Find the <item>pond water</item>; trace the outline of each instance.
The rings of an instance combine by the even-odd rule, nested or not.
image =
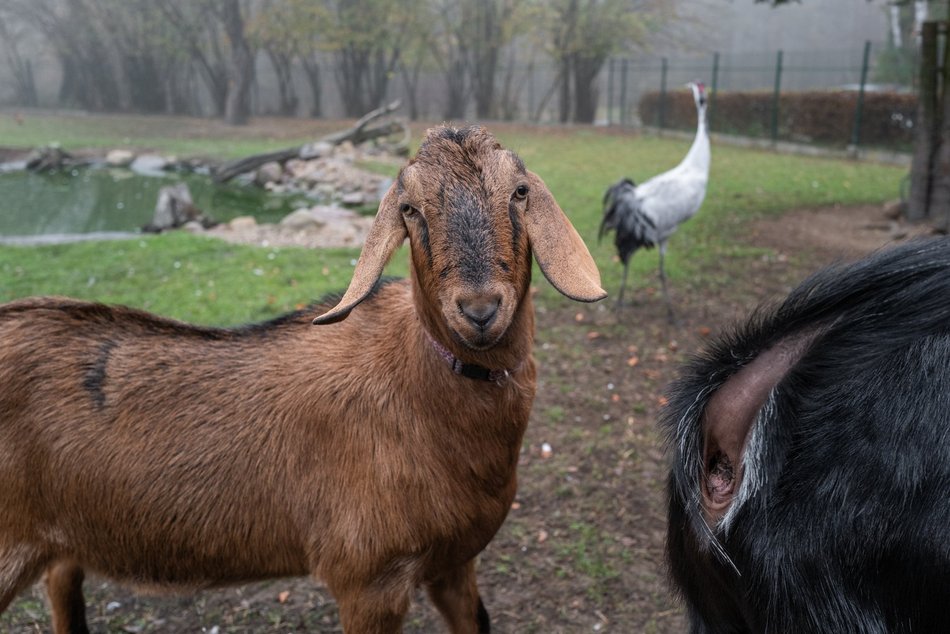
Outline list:
[[[278,196],[249,185],[215,185],[208,176],[191,173],[176,173],[160,176],[145,176],[121,169],[95,168],[77,168],[48,174],[19,171],[0,173],[0,236],[25,236],[87,234],[98,234],[112,232],[135,232],[152,219],[160,187],[183,181],[188,184],[196,206],[217,221],[226,221],[238,216],[252,215],[260,222],[276,222],[296,208],[309,204],[303,196]]]

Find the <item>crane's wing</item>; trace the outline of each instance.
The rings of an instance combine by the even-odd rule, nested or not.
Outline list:
[[[704,200],[707,180],[704,175],[693,170],[673,170],[653,178],[637,187],[637,195],[642,211],[653,220],[659,234],[658,239],[663,240],[675,231],[677,226],[695,215]]]
[[[604,214],[599,233],[600,238],[608,230],[615,230],[615,243],[619,257],[625,264],[636,250],[642,247],[651,247],[656,244],[658,233],[654,219],[644,209],[640,188],[627,178],[610,188],[604,198]]]
[[[623,210],[627,205],[626,201],[632,200],[635,195],[636,186],[633,180],[624,177],[606,190],[603,199],[603,217],[598,233],[598,242],[606,232],[617,229],[620,223]]]

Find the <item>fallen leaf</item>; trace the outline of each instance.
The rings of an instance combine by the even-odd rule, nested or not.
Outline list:
[[[513,510],[517,510],[521,508],[521,504],[520,503],[515,501],[514,503],[513,501],[510,508]]]
[[[278,594],[278,599],[279,603],[283,604],[287,602],[290,596],[290,592],[288,591],[283,591]]]
[[[611,401],[615,403],[621,402],[620,401],[620,395],[615,393],[611,397]]]
[[[537,539],[538,543],[543,543],[547,540],[548,536],[548,532],[547,531],[542,529],[538,532]]]
[[[658,397],[657,401],[660,407],[664,407],[668,405],[669,402],[667,397],[665,396],[661,396],[659,397]]]
[[[702,326],[697,329],[698,334],[703,337],[707,337],[711,334],[711,330],[710,328],[706,326]]]
[[[594,340],[601,338],[602,334],[596,331],[592,331],[587,333],[587,339],[591,341]]]
[[[630,367],[634,367],[639,364],[639,359],[637,356],[633,356],[628,359],[627,364]]]
[[[575,321],[581,323],[579,322],[583,322],[585,318],[584,313],[578,312],[575,316]]]

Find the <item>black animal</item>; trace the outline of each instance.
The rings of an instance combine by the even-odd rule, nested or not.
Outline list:
[[[950,633],[950,266],[950,239],[914,243],[878,253],[855,264],[830,268],[802,283],[775,311],[760,313],[731,336],[724,337],[687,368],[675,386],[663,422],[673,458],[669,487],[668,553],[672,579],[685,600],[693,633]]]

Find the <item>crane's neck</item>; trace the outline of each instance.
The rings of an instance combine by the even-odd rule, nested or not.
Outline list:
[[[707,129],[706,114],[706,105],[697,105],[697,118],[698,120],[696,134],[693,143],[682,164],[694,166],[707,170],[710,162],[710,143]]]

